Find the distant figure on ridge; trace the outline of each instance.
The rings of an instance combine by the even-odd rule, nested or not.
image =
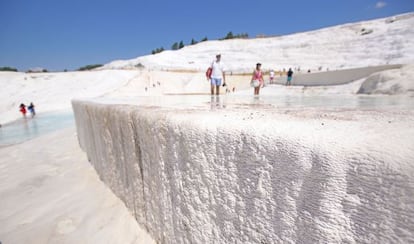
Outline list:
[[[261,69],[261,64],[259,63],[256,64],[256,68],[253,72],[253,73],[250,84],[254,89],[254,95],[259,95],[260,89],[261,86],[262,88],[264,84],[263,75]]]
[[[216,60],[211,63],[210,68],[212,68],[211,79],[210,78],[211,88],[211,95],[214,95],[214,89],[216,89],[216,95],[219,95],[220,89],[221,84],[222,86],[222,81],[224,87],[226,85],[225,74],[224,66],[222,62],[221,61],[221,54],[217,54],[216,56]]]
[[[35,107],[33,103],[31,102],[29,106],[28,107],[29,112],[31,113],[31,117],[33,118],[36,114],[35,112],[35,108],[33,107]]]
[[[286,86],[291,85],[292,75],[293,77],[293,72],[291,68],[290,67],[287,73],[287,79]]]
[[[20,105],[20,109],[19,110],[22,114],[25,119],[26,117],[26,111],[27,113],[25,104],[21,103]]]

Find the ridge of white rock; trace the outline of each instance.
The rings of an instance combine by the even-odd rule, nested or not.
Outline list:
[[[126,60],[116,60],[105,65],[100,69],[138,69],[142,67],[159,70],[193,70],[204,71],[213,60],[216,53],[221,53],[227,71],[235,73],[244,72],[251,72],[257,62],[262,63],[262,70],[272,69],[279,70],[298,67],[305,71],[309,69],[313,72],[322,69],[334,70],[339,69],[364,67],[368,65],[410,64],[414,63],[414,43],[409,41],[414,39],[414,31],[412,27],[414,23],[414,12],[409,13],[383,18],[346,24],[305,32],[273,37],[245,39],[233,39],[221,41],[213,40],[187,46],[181,49],[173,51],[169,50],[153,55],[148,55]]]
[[[140,224],[144,226],[158,243],[402,243],[414,242],[414,114],[412,110],[396,110],[371,111],[278,108],[259,103],[247,108],[241,105],[228,110],[222,102],[182,108],[152,104],[141,104],[135,101],[118,103],[93,100],[72,100],[80,145],[102,179],[126,205]]]

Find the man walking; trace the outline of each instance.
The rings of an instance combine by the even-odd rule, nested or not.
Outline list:
[[[219,95],[220,89],[220,87],[223,81],[223,86],[227,85],[226,84],[225,79],[225,73],[223,64],[221,61],[221,54],[217,54],[216,56],[216,60],[212,62],[211,66],[212,70],[211,78],[210,83],[211,81],[211,95],[214,95],[214,88],[216,91],[216,95]]]

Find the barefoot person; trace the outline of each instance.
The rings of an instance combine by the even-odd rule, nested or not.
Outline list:
[[[253,72],[253,74],[251,80],[251,85],[254,89],[254,95],[259,95],[260,89],[262,86],[263,88],[264,82],[263,75],[261,69],[261,64],[259,63],[256,64],[256,68]]]
[[[212,62],[211,66],[212,70],[210,82],[211,82],[211,95],[214,95],[214,89],[217,96],[218,95],[219,95],[220,90],[220,86],[221,86],[223,82],[223,86],[224,85],[226,84],[224,67],[222,62],[221,61],[221,54],[217,54],[216,56],[216,60]]]
[[[20,104],[20,109],[19,110],[22,114],[25,119],[26,117],[26,112],[27,112],[25,104],[21,103],[23,104]]]
[[[270,70],[269,77],[270,75],[270,78],[269,83],[272,84],[273,84],[274,80],[275,73],[274,70]]]
[[[292,85],[291,84],[293,74],[293,72],[291,68],[290,67],[287,73],[287,79],[286,86]]]
[[[31,102],[29,106],[28,107],[29,112],[31,113],[31,117],[33,118],[36,114],[35,111],[35,107],[33,103]]]

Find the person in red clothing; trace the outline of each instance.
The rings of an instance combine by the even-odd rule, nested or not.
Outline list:
[[[26,117],[26,111],[27,113],[26,106],[22,103],[20,106],[20,110],[19,110],[23,115],[23,117]]]

